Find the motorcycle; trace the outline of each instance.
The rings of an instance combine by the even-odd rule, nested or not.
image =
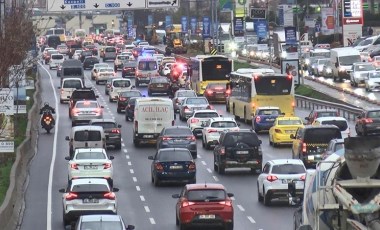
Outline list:
[[[55,124],[55,120],[52,114],[52,111],[46,109],[42,111],[41,121],[41,125],[43,129],[45,129],[47,133],[50,133],[50,129],[51,130],[54,128]]]
[[[178,91],[180,87],[177,81],[172,81],[171,85],[170,86],[170,95],[174,97],[174,96],[176,92],[177,91]]]

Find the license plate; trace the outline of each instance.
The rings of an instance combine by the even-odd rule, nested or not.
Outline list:
[[[294,133],[296,131],[290,130],[286,130],[285,133]]]
[[[143,135],[143,138],[153,138],[155,136],[153,135]]]
[[[158,88],[162,88],[164,86],[162,84],[158,84],[157,86]]]
[[[266,119],[266,121],[274,121],[274,119]]]
[[[99,203],[99,200],[94,198],[90,199],[86,198],[87,199],[83,199],[83,203]]]
[[[170,169],[180,169],[184,168],[180,165],[176,165],[178,166],[170,166]]]
[[[202,219],[215,219],[215,215],[200,215],[199,218]]]
[[[203,127],[207,126],[207,121],[203,121],[201,125]]]
[[[94,169],[98,169],[98,166],[96,165],[85,165],[84,168],[85,170]]]
[[[292,179],[283,179],[282,182],[283,184],[287,184],[292,182]]]
[[[248,154],[250,152],[248,151],[236,151],[236,154]]]

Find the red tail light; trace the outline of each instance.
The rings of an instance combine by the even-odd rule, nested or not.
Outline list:
[[[68,193],[65,197],[66,200],[69,201],[73,200],[78,198],[78,194],[70,192],[71,193]]]
[[[211,95],[213,94],[213,91],[209,90],[206,90],[206,94]]]
[[[122,101],[126,101],[127,99],[123,97],[120,97],[119,100]]]
[[[261,117],[259,116],[257,116],[255,120],[256,120],[256,123],[259,123],[261,121]]]
[[[275,132],[277,133],[281,133],[283,132],[279,129],[275,129]]]
[[[293,107],[295,107],[295,102],[293,101],[291,105]]]
[[[183,203],[182,201],[182,207],[185,207],[190,206],[195,204],[195,202],[184,201]]]
[[[190,122],[193,123],[198,123],[199,121],[199,119],[193,118],[192,118]]]
[[[188,107],[186,106],[185,105],[184,110],[185,112],[189,112],[190,111]]]
[[[101,108],[96,108],[95,111],[95,113],[100,114],[102,112]]]
[[[112,164],[110,163],[105,163],[104,165],[103,163],[104,169],[108,169],[112,167]]]
[[[135,121],[134,124],[135,131],[137,134],[138,130],[138,121]]]
[[[155,168],[157,171],[162,172],[164,169],[161,163],[155,163]]]
[[[300,178],[300,180],[305,181],[305,177],[306,179],[305,175],[302,175]]]
[[[368,123],[373,123],[373,120],[371,118],[367,118],[363,120],[365,121],[363,122]]]
[[[190,136],[186,138],[187,140],[194,141],[196,140],[195,136]]]
[[[112,131],[110,132],[120,134],[120,130],[118,129],[112,129]]]
[[[76,108],[72,109],[72,111],[75,115],[76,114],[78,113],[78,109],[74,109]]]
[[[111,192],[107,192],[109,193],[106,193],[102,196],[105,198],[111,200],[115,200],[116,196],[115,193]]]
[[[228,200],[226,201],[220,201],[219,204],[231,207],[232,205],[232,201]]]
[[[178,104],[180,103],[178,97],[176,100],[177,105]]]
[[[190,164],[188,167],[189,170],[195,170],[196,168],[196,164],[193,162],[191,163]]]
[[[162,139],[165,141],[170,140],[173,138],[164,136]]]
[[[305,154],[307,153],[307,144],[302,141],[301,143],[302,149],[302,153]]]
[[[209,133],[218,132],[218,130],[214,129],[208,129],[207,132]]]
[[[71,170],[72,169],[78,170],[78,164],[74,163],[71,163],[70,168],[71,166]]]
[[[221,147],[219,151],[220,156],[221,155],[225,155],[225,147]]]
[[[231,94],[231,90],[229,89],[226,90],[226,95],[230,96],[229,95]]]
[[[268,175],[266,179],[270,182],[274,182],[274,181],[278,180],[278,177],[273,175]]]

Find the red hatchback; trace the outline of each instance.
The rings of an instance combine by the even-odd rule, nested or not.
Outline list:
[[[211,102],[226,102],[226,97],[228,97],[230,93],[226,90],[226,84],[220,83],[211,83],[209,84],[208,84],[205,90],[204,95],[210,103]]]
[[[175,194],[171,196],[178,199],[176,206],[176,225],[179,225],[181,230],[187,229],[189,227],[207,226],[223,227],[227,230],[232,230],[234,223],[234,213],[232,201],[230,197],[234,197],[232,193],[227,193],[225,187],[220,184],[189,184],[184,186],[181,194]]]

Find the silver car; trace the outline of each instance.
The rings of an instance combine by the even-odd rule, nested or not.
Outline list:
[[[365,83],[365,80],[368,75],[368,73],[375,72],[376,72],[376,68],[370,63],[357,62],[352,65],[351,69],[347,71],[350,75],[350,80],[351,86],[357,87],[359,85],[357,84]]]
[[[104,68],[111,67],[108,64],[104,63],[97,63],[99,64],[95,64],[91,72],[91,80],[95,80],[96,78],[97,73],[98,75],[99,69]]]
[[[100,106],[98,102],[96,101],[77,101],[75,105],[71,111],[72,126],[74,126],[78,123],[88,123],[90,120],[95,119],[99,119],[103,118],[103,106]]]
[[[191,117],[194,111],[204,109],[212,109],[208,101],[205,97],[186,97],[182,102],[179,109],[180,110],[179,113],[180,120],[185,121],[186,121],[187,118]]]
[[[175,112],[179,113],[179,108],[184,98],[189,97],[197,97],[197,94],[192,90],[177,90],[172,100],[173,101],[173,105]]]

